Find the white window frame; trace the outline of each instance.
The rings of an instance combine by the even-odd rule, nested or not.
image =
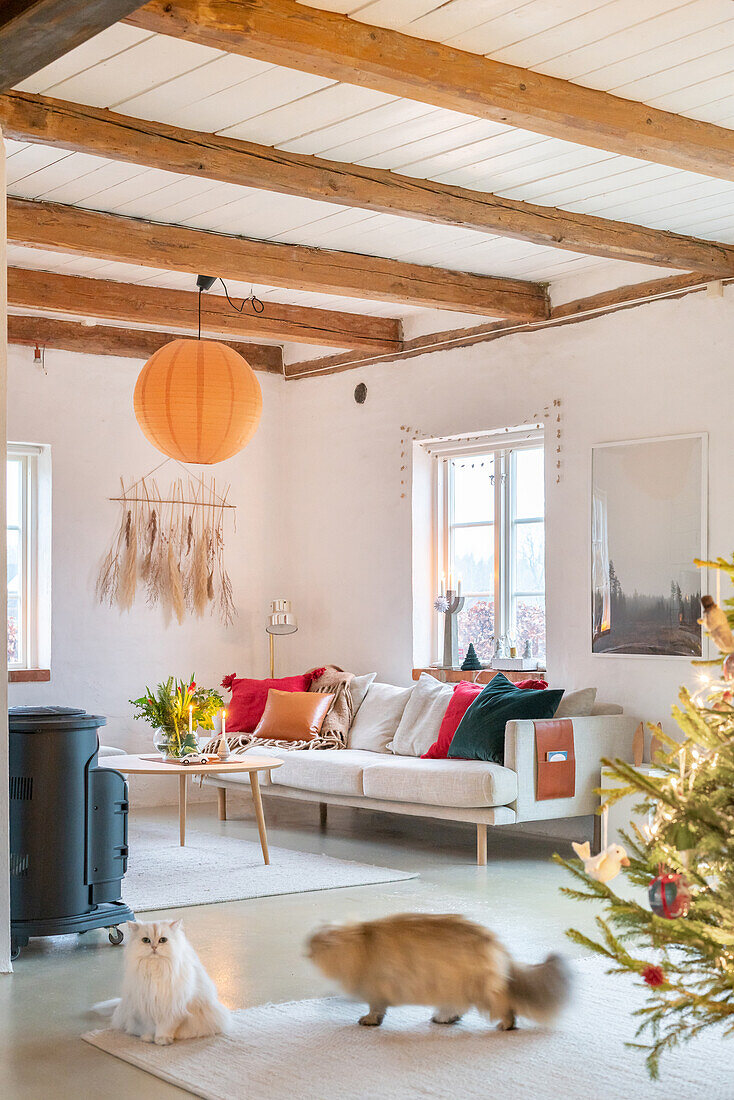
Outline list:
[[[21,521],[21,547],[22,573],[20,595],[21,612],[19,657],[17,661],[8,661],[8,669],[13,670],[38,669],[42,645],[41,638],[41,618],[39,600],[40,580],[39,529],[39,468],[45,449],[40,446],[27,444],[7,443],[7,459],[20,460],[22,480]]]
[[[516,518],[515,512],[517,481],[516,477],[507,477],[504,495],[507,509],[506,533],[505,582],[506,618],[509,631],[515,628],[512,612],[513,602],[520,597],[535,597],[542,596],[545,603],[545,585],[542,591],[536,591],[515,589],[512,572],[517,560],[516,549],[517,528],[525,524],[542,523],[545,533],[545,514],[539,516]],[[542,439],[533,443],[527,442],[512,447],[505,452],[507,467],[512,468],[512,456],[523,448],[536,449],[544,444]]]
[[[513,591],[513,554],[517,525],[545,521],[545,516],[513,519],[515,480],[509,476],[513,453],[522,449],[536,449],[544,445],[543,425],[504,429],[500,432],[489,432],[463,439],[459,438],[425,441],[431,453],[438,456],[436,484],[436,518],[434,560],[436,564],[435,589],[439,591],[442,578],[448,579],[451,568],[453,533],[455,529],[489,525],[489,520],[483,520],[472,523],[452,523],[453,507],[453,462],[458,458],[470,459],[492,455],[494,462],[494,515],[492,520],[494,539],[494,593],[461,593],[468,598],[493,597],[495,612],[494,635],[504,635],[512,632],[513,626],[511,619],[512,601],[519,596],[545,596],[545,592]],[[442,652],[442,617],[438,616],[434,640],[434,653],[439,658]]]

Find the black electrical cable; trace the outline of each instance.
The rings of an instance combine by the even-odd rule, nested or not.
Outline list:
[[[233,310],[241,314],[248,303],[251,303],[254,312],[259,315],[264,312],[264,303],[252,293],[248,298],[244,299],[239,307],[231,300],[226,284],[222,278],[218,276],[218,281],[222,284],[225,294],[228,303]],[[198,339],[201,340],[201,298],[204,287],[199,284],[198,291]]]
[[[230,297],[225,282],[220,276],[219,281],[223,286],[228,303],[237,313],[242,313],[245,307],[248,303],[252,303],[253,311],[258,314],[262,314],[264,310],[264,304],[253,294],[243,300],[241,305],[237,307]]]

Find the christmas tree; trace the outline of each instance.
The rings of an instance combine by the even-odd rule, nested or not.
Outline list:
[[[460,668],[465,671],[472,670],[480,670],[482,667],[476,653],[474,645],[470,641],[465,658]]]
[[[720,1025],[725,1036],[734,1033],[734,635],[734,599],[725,600],[726,612],[705,596],[702,623],[720,650],[719,660],[699,663],[703,686],[693,694],[683,687],[673,714],[683,736],[677,741],[653,729],[662,746],[652,763],[659,773],[651,776],[620,760],[604,761],[619,781],[619,787],[604,793],[607,805],[627,795],[640,795],[636,810],[647,814],[647,825],[623,834],[629,865],[620,867],[625,882],[636,889],[624,891],[598,879],[594,860],[570,861],[553,857],[581,882],[578,888],[562,888],[573,899],[602,902],[605,916],[597,916],[598,941],[572,929],[567,934],[574,942],[608,959],[611,973],[632,972],[649,987],[645,1005],[635,1013],[640,1019],[635,1048],[646,1051],[650,1076],[658,1077],[660,1055],[708,1027]],[[734,582],[734,561],[695,562],[719,570]]]

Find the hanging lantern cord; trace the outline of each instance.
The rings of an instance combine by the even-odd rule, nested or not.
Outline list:
[[[251,292],[250,296],[242,301],[238,307],[231,299],[225,281],[218,276],[218,281],[222,284],[228,303],[233,310],[241,314],[244,310],[247,303],[251,304],[254,312],[259,315],[264,312],[264,303]],[[198,339],[201,340],[201,311],[202,291],[205,289],[210,289],[214,279],[210,277],[205,277],[205,285],[201,285],[201,281],[204,277],[200,276],[198,288]]]
[[[242,313],[247,304],[251,303],[254,312],[258,314],[262,314],[264,310],[264,304],[252,292],[248,298],[244,299],[238,308],[230,297],[225,282],[220,276],[219,281],[223,286],[228,303],[237,313]]]

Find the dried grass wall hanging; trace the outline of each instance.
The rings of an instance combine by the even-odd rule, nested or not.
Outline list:
[[[167,625],[175,617],[180,624],[188,614],[202,617],[207,611],[217,615],[226,626],[236,615],[231,581],[224,563],[225,517],[231,515],[234,529],[235,507],[227,502],[230,486],[217,493],[214,477],[208,484],[199,478],[177,479],[164,494],[150,474],[126,488],[122,482],[122,496],[113,499],[120,504],[120,518],[111,546],[100,566],[96,586],[98,602],[129,611],[138,597],[152,605],[161,605]]]

